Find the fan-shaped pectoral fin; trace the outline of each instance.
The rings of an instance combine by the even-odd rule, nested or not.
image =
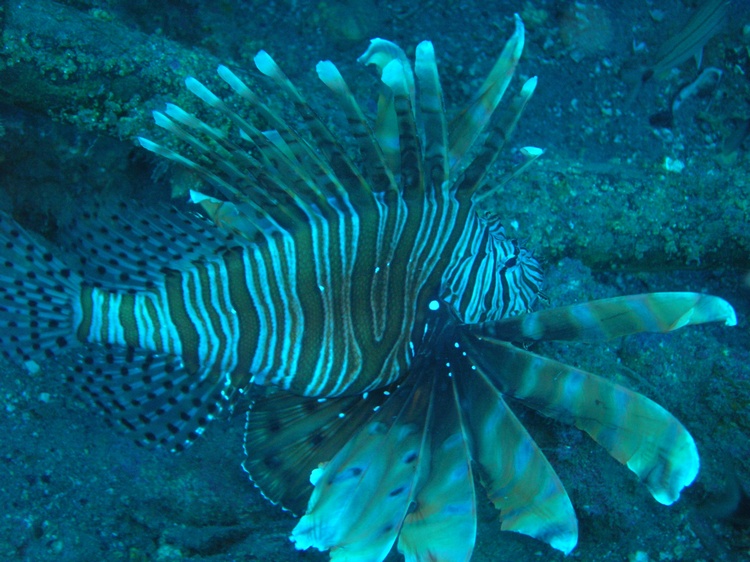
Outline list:
[[[505,342],[466,338],[477,367],[503,393],[518,399],[528,406],[544,415],[573,425],[585,431],[617,460],[626,465],[642,480],[656,500],[663,504],[670,504],[677,500],[682,489],[692,483],[699,471],[699,458],[693,438],[676,418],[659,405],[642,395],[595,375],[515,347]]]
[[[420,487],[414,499],[413,506],[404,522],[398,543],[398,550],[404,555],[407,562],[425,561],[446,562],[468,561],[472,555],[476,534],[476,499],[469,453],[468,436],[462,421],[454,383],[455,377],[439,376],[435,384],[435,400],[426,441],[429,458],[425,454],[421,468]]]
[[[576,546],[578,529],[576,516],[569,498],[558,476],[532,438],[507,405],[491,378],[478,369],[455,377],[463,413],[470,436],[472,457],[478,466],[478,473],[492,503],[500,510],[503,530],[518,532],[545,542],[567,554]]]
[[[712,322],[722,322],[730,326],[736,325],[736,315],[730,304],[716,296],[685,292],[664,292],[634,295],[604,299],[531,313],[466,327],[474,335],[507,341],[522,342],[561,340],[592,341],[605,340],[641,332],[668,332],[684,326]]]
[[[256,397],[247,414],[244,444],[246,456],[242,466],[266,498],[297,514],[303,514],[311,493],[309,475],[320,463],[331,459],[369,419],[374,409],[380,406],[389,394],[389,387],[369,392],[366,398],[357,395],[324,399],[306,397],[282,391],[270,392]]]
[[[291,538],[298,549],[316,548],[320,550],[330,550],[331,560],[383,560],[390,550],[398,534],[414,495],[424,454],[425,431],[432,410],[433,392],[430,378],[413,376],[394,391],[388,399],[330,461],[314,471],[311,478],[314,488],[307,510],[293,531]]]

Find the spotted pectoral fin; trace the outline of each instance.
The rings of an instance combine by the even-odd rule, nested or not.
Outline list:
[[[414,499],[413,507],[404,521],[398,543],[398,550],[404,555],[407,562],[425,560],[449,562],[469,561],[474,547],[477,527],[475,490],[469,452],[468,436],[459,411],[453,377],[445,375],[436,379],[434,411],[426,437],[425,453],[421,468],[420,487]]]
[[[736,325],[736,315],[730,304],[716,296],[685,292],[662,292],[617,297],[546,310],[466,327],[473,334],[506,341],[523,342],[558,340],[595,341],[609,339],[642,332],[667,332],[689,325],[711,322],[722,322],[731,326]]]
[[[515,347],[504,342],[466,338],[477,368],[503,393],[519,399],[522,403],[546,416],[571,424],[585,431],[617,460],[626,465],[642,480],[656,500],[667,505],[677,500],[682,489],[692,483],[699,471],[699,458],[694,440],[678,420],[662,407],[646,397],[600,377],[561,363]]]
[[[478,467],[478,473],[492,503],[501,512],[502,530],[521,533],[545,542],[567,554],[576,546],[578,528],[576,516],[570,500],[560,480],[540,449],[508,406],[500,393],[481,370],[477,371],[468,371],[455,380],[461,399],[461,411],[471,437],[471,454]]]
[[[244,443],[246,458],[242,466],[267,499],[297,514],[303,514],[311,492],[309,477],[312,471],[322,462],[330,460],[362,426],[387,397],[389,387],[368,393],[366,397],[358,395],[323,399],[310,398],[280,391],[260,396],[255,399],[247,414]]]
[[[178,452],[191,444],[226,404],[224,392],[225,380],[211,373],[199,374],[188,372],[178,357],[107,346],[90,346],[82,355],[78,364],[67,377],[68,382],[76,386],[105,413],[107,420],[133,433],[137,442],[143,445],[160,445]]]
[[[432,407],[433,393],[431,379],[414,375],[395,390],[386,402],[328,463],[315,470],[311,479],[315,486],[305,514],[294,529],[291,538],[298,549],[316,548],[320,550],[331,550],[331,561],[354,560],[382,560],[390,550],[398,534],[414,493],[422,460],[426,427]]]

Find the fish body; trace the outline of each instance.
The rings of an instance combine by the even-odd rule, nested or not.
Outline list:
[[[659,49],[652,64],[645,70],[642,79],[643,83],[654,76],[661,77],[671,70],[694,56],[698,69],[701,65],[703,48],[708,41],[718,33],[726,22],[731,0],[705,0],[694,12],[678,33],[668,39]]]
[[[302,125],[290,126],[226,66],[217,73],[258,115],[254,123],[191,77],[185,85],[239,131],[232,136],[173,105],[154,115],[156,123],[184,143],[179,152],[143,138],[143,147],[189,168],[207,181],[206,193],[191,193],[205,219],[166,206],[147,208],[125,203],[90,208],[72,229],[74,263],[66,264],[7,216],[0,217],[0,350],[25,362],[70,351],[79,358],[67,377],[113,419],[135,434],[138,442],[180,449],[195,439],[235,393],[259,388],[246,419],[244,468],[268,499],[302,515],[290,537],[297,548],[330,550],[332,560],[382,560],[394,546],[409,560],[466,560],[472,555],[477,527],[475,475],[501,513],[501,528],[534,537],[567,554],[576,546],[578,527],[573,505],[552,467],[506,402],[509,397],[547,417],[578,426],[644,481],[656,501],[670,505],[700,469],[697,449],[691,435],[671,414],[647,398],[597,376],[535,354],[524,347],[545,340],[600,340],[645,331],[662,332],[704,322],[737,323],[732,306],[716,296],[655,292],[533,312],[543,282],[539,264],[480,204],[543,152],[529,146],[521,152],[528,160],[491,185],[487,178],[537,83],[535,78],[526,82],[504,111],[495,115],[523,51],[524,26],[516,15],[515,30],[479,91],[451,122],[446,117],[434,51],[429,41],[417,46],[414,67],[398,45],[376,38],[360,61],[376,66],[382,85],[372,126],[334,65],[324,60],[316,69],[350,123],[347,140],[331,131],[267,53],[256,55],[257,69],[293,103]]]
[[[727,19],[731,0],[705,0],[694,12],[679,32],[663,43],[657,52],[652,63],[646,67],[640,69],[633,75],[623,78],[630,82],[635,82],[634,88],[628,96],[626,104],[630,105],[638,96],[643,85],[653,78],[662,79],[672,70],[691,58],[695,58],[697,68],[701,67],[703,50],[706,43],[721,31]],[[652,125],[672,127],[672,111],[666,110],[654,116]],[[636,77],[640,74],[640,80]]]

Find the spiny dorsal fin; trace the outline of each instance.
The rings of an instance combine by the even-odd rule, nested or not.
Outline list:
[[[440,193],[449,177],[448,146],[448,138],[442,90],[439,79],[434,49],[431,42],[425,41],[416,46],[415,69],[420,88],[419,93],[419,107],[424,133],[424,147],[425,173],[433,192]]]
[[[377,139],[358,104],[336,66],[330,61],[320,61],[316,67],[317,73],[322,82],[326,84],[337,97],[346,115],[354,136],[364,157],[364,166],[370,181],[370,185],[373,191],[384,191],[397,192],[398,188],[394,179],[392,170],[387,161],[383,148]]]
[[[416,200],[421,202],[425,189],[423,173],[423,157],[418,133],[412,92],[410,90],[410,79],[413,80],[411,68],[398,59],[394,59],[383,68],[381,78],[384,84],[389,87],[393,95],[393,107],[395,111],[398,130],[398,136],[400,159],[400,172],[399,179],[402,195],[406,200]]]
[[[370,201],[371,189],[362,176],[358,168],[348,155],[340,143],[298,90],[266,51],[259,51],[254,60],[258,69],[289,94],[297,110],[304,120],[306,126],[312,135],[316,146],[326,158],[319,158],[309,149],[307,153],[313,166],[310,166],[317,184],[331,195],[345,201],[351,197],[356,200]]]
[[[194,150],[196,157],[192,159],[147,139],[139,138],[140,144],[146,149],[186,167],[217,188],[227,200],[244,205],[249,218],[260,217],[263,222],[272,223],[277,229],[307,220],[299,211],[309,210],[315,201],[320,203],[326,200],[318,190],[310,190],[303,186],[314,182],[294,172],[285,174],[289,169],[300,170],[299,166],[290,165],[282,152],[259,131],[229,108],[225,103],[198,81],[190,77],[186,81],[187,88],[206,103],[226,115],[238,126],[241,139],[252,143],[263,160],[258,160],[234,142],[223,132],[210,126],[173,104],[167,104],[166,113],[153,112],[156,124],[187,143]],[[300,198],[299,191],[306,196]],[[250,238],[255,233],[249,231]]]
[[[379,96],[377,104],[377,114],[375,126],[375,136],[393,176],[399,178],[401,171],[401,155],[398,124],[394,102],[394,96],[391,88],[383,87]],[[414,77],[408,57],[398,45],[383,39],[377,38],[372,40],[365,53],[356,60],[361,63],[375,66],[379,77],[381,77],[385,66],[396,60],[402,68],[412,107],[415,107],[416,90]]]
[[[524,47],[524,25],[517,13],[514,17],[515,25],[515,31],[508,41],[490,73],[474,97],[473,101],[452,120],[449,128],[451,169],[455,168],[474,144],[479,135],[483,132],[505,92],[514,73]]]
[[[511,135],[527,103],[534,91],[537,83],[536,78],[531,78],[522,86],[521,90],[502,115],[495,118],[490,124],[487,137],[475,156],[467,165],[456,182],[455,191],[462,194],[470,194],[476,200],[477,191],[481,190],[486,177]],[[520,173],[520,170],[515,170],[509,175],[501,179],[496,186],[486,188],[480,193],[479,198],[496,191],[503,187],[515,174]],[[538,158],[541,153],[536,149]]]
[[[260,234],[268,234],[279,231],[279,225],[268,220],[267,216],[258,216],[255,212],[255,208],[245,203],[233,203],[221,200],[196,191],[190,190],[190,202],[200,206],[211,221],[218,227],[226,232],[230,232],[236,236],[256,243]]]
[[[252,143],[261,160],[254,158],[249,151],[241,147],[222,131],[210,126],[177,106],[168,103],[166,113],[154,112],[155,123],[187,143],[197,155],[192,159],[147,139],[139,138],[139,142],[144,148],[190,169],[217,188],[227,200],[247,207],[249,217],[262,217],[265,222],[276,223],[275,227],[288,228],[294,224],[306,221],[305,212],[310,213],[316,203],[320,206],[326,204],[326,197],[317,187],[314,180],[298,162],[289,160],[286,154],[250,123],[241,117],[205,86],[192,77],[187,77],[185,86],[204,102],[223,114],[236,124],[240,132],[240,140]],[[222,77],[226,79],[230,75],[239,81],[225,68]]]

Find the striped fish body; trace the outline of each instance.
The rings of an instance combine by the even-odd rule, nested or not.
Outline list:
[[[524,28],[518,19],[516,33],[501,57],[502,65],[490,76],[476,100],[454,123],[455,137],[450,142],[432,45],[424,43],[417,49],[416,72],[398,46],[376,39],[361,60],[376,65],[392,96],[380,100],[376,129],[372,131],[333,64],[320,62],[317,74],[334,91],[349,119],[362,163],[356,163],[267,54],[262,52],[255,58],[258,68],[293,99],[311,137],[307,140],[269,109],[229,70],[221,66],[219,75],[264,115],[273,132],[261,133],[193,78],[186,81],[190,90],[239,126],[242,138],[261,154],[257,161],[193,117],[173,106],[155,116],[157,123],[192,146],[220,145],[191,160],[143,138],[144,147],[189,167],[213,183],[225,199],[192,194],[221,229],[237,232],[238,247],[202,264],[168,275],[151,307],[162,311],[158,323],[171,332],[152,345],[139,338],[139,329],[124,343],[182,356],[189,369],[231,373],[231,386],[242,388],[251,376],[256,384],[270,384],[306,396],[331,396],[360,393],[391,384],[404,374],[423,334],[431,300],[447,303],[462,321],[490,320],[526,311],[532,306],[543,280],[539,266],[531,255],[506,236],[498,220],[480,215],[473,199],[501,146],[490,144],[479,151],[482,164],[457,171],[500,100],[519,57]],[[520,108],[515,107],[512,120],[496,124],[506,135],[511,131]],[[240,170],[250,170],[232,177],[217,176],[216,170]],[[111,334],[88,334],[89,341],[111,341]],[[533,91],[533,84],[521,94],[524,104]],[[215,160],[212,169],[202,163],[206,156]]]
[[[271,384],[309,397],[359,393],[394,382],[409,364],[413,343],[423,331],[428,302],[447,292],[441,283],[442,262],[448,262],[457,273],[483,279],[500,270],[494,260],[519,259],[520,250],[495,225],[483,227],[460,212],[458,201],[448,199],[432,206],[437,210],[428,217],[397,199],[395,205],[378,204],[373,196],[371,207],[338,215],[335,229],[329,221],[304,222],[282,236],[270,236],[258,244],[243,243],[177,269],[170,269],[148,289],[130,292],[83,285],[74,324],[79,341],[130,347],[179,357],[189,372],[227,378],[233,388],[244,388],[251,379],[258,384]],[[470,257],[480,251],[494,259],[477,271]],[[477,315],[482,305],[466,299],[467,314]],[[455,283],[445,285],[457,294],[464,288]],[[461,252],[465,260],[441,259]],[[450,236],[456,232],[473,232],[475,236]],[[533,298],[538,286],[529,286],[529,296]],[[509,300],[508,308],[523,306]],[[523,254],[528,266],[537,266]],[[483,296],[482,287],[472,289]]]

